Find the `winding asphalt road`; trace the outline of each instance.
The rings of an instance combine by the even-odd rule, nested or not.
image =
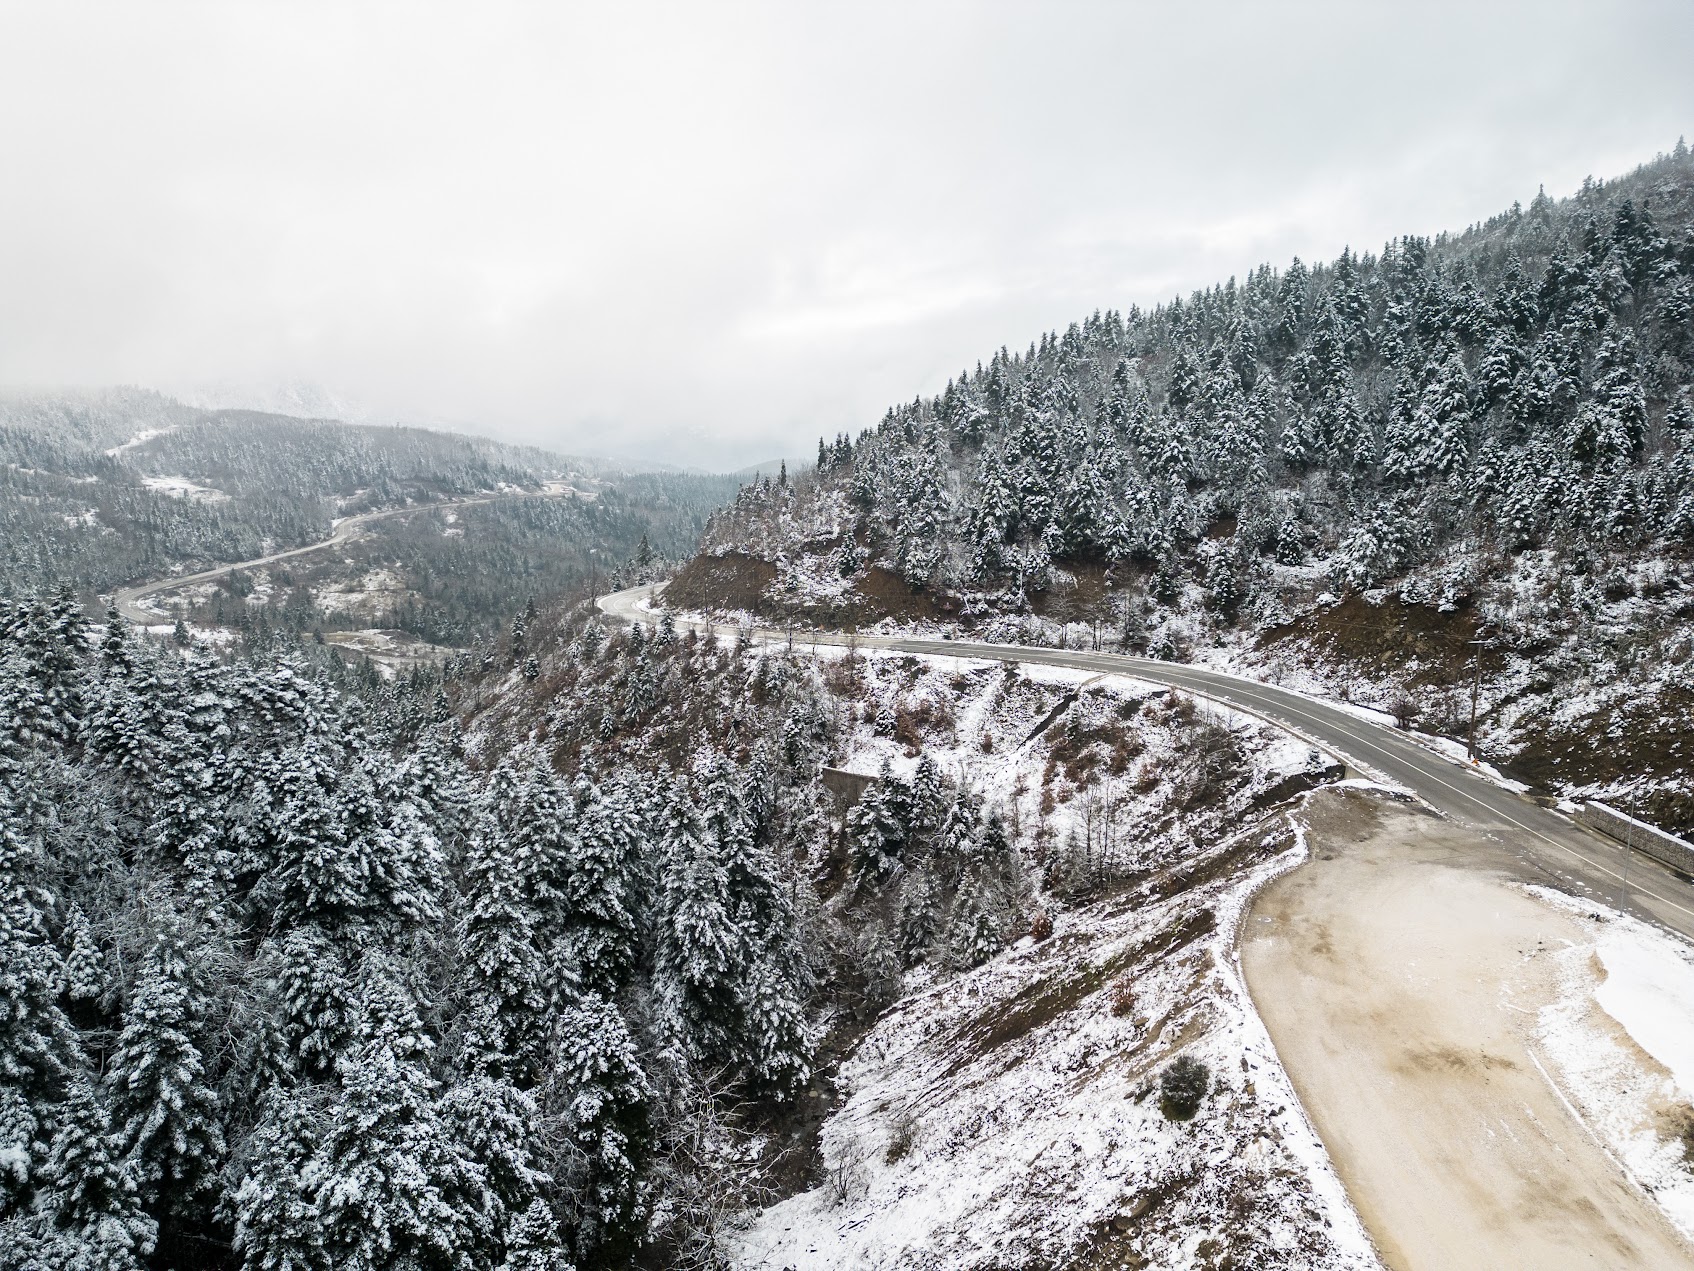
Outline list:
[[[170,621],[169,615],[140,607],[138,602],[148,595],[217,580],[237,570],[248,570],[321,551],[344,543],[354,538],[366,527],[374,522],[419,512],[458,508],[512,500],[583,495],[581,491],[568,488],[444,501],[362,513],[335,522],[331,536],[319,542],[246,561],[223,565],[191,574],[168,577],[117,590],[112,597],[113,606],[123,618],[139,625],[148,626]]]
[[[1034,663],[1129,677],[1182,690],[1264,719],[1372,777],[1402,787],[1441,816],[1496,841],[1520,864],[1524,881],[1544,883],[1621,908],[1694,940],[1694,887],[1666,868],[1578,825],[1572,819],[1500,785],[1481,772],[1447,758],[1403,732],[1344,707],[1280,687],[1216,671],[1133,656],[965,641],[860,635],[856,646],[935,656]],[[633,588],[598,598],[597,605],[606,614],[628,621],[655,622],[655,614],[638,606],[663,585]],[[796,644],[842,646],[847,640],[837,633],[795,630]],[[787,632],[761,631],[760,638],[786,640]]]

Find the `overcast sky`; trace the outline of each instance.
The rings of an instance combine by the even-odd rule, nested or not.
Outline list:
[[[12,384],[321,385],[378,416],[448,423],[567,450],[726,466],[814,449],[817,435],[874,424],[889,403],[936,391],[961,367],[1102,308],[1148,305],[1254,267],[1466,225],[1536,193],[1568,194],[1586,174],[1617,175],[1694,132],[1694,2],[1517,5],[903,3],[407,4],[0,4],[0,382]]]

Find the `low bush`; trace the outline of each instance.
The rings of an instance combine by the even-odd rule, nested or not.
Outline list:
[[[1164,1071],[1160,1080],[1160,1108],[1167,1119],[1174,1121],[1188,1121],[1196,1115],[1209,1087],[1209,1070],[1203,1062],[1186,1055],[1175,1059]]]
[[[1112,986],[1110,994],[1110,1009],[1113,1016],[1124,1017],[1129,1015],[1134,1011],[1136,999],[1131,979],[1126,975],[1117,980]]]

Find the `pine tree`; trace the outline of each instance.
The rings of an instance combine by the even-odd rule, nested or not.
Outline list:
[[[914,966],[923,961],[937,942],[941,933],[942,906],[939,886],[933,872],[927,867],[910,872],[903,881],[900,893],[898,917],[898,945],[901,962],[905,966]]]
[[[554,1080],[565,1101],[565,1112],[575,1153],[574,1190],[579,1198],[575,1242],[579,1256],[632,1236],[641,1220],[644,1198],[640,1180],[652,1091],[636,1057],[634,1045],[623,1018],[615,1008],[597,995],[587,994],[558,1018]]]
[[[74,1001],[95,1001],[103,994],[106,984],[106,966],[99,945],[85,914],[80,908],[73,906],[66,921],[63,942],[69,946],[63,958],[66,995]]]
[[[509,1253],[515,1228],[521,1237],[524,1217],[539,1201],[541,1190],[550,1190],[550,1180],[536,1165],[536,1131],[543,1114],[535,1099],[505,1081],[480,1075],[463,1081],[446,1091],[437,1101],[437,1113],[447,1139],[480,1169],[486,1192],[486,1219],[490,1230],[502,1233]],[[479,1265],[487,1261],[488,1250],[480,1244],[477,1253]]]
[[[271,1271],[332,1266],[337,1271],[383,1271],[393,1267],[466,1265],[493,1239],[492,1206],[485,1172],[437,1116],[427,1076],[380,1045],[372,1045],[350,1062],[340,1096],[313,1122],[293,1100],[284,1100],[262,1123],[253,1165],[237,1196],[238,1240],[249,1266]]]
[[[646,837],[627,786],[615,783],[600,790],[585,780],[579,783],[576,796],[579,805],[573,847],[563,858],[561,885],[566,935],[575,969],[584,990],[610,997],[620,991],[632,976],[639,948],[635,911],[638,900],[637,866],[646,849]]]
[[[1004,912],[991,888],[974,872],[966,875],[953,904],[948,933],[948,947],[951,960],[956,967],[969,968],[981,965],[1004,948]]]
[[[32,836],[26,839],[18,828],[19,816],[4,783],[0,783],[0,1216],[27,1200],[35,1175],[42,1169],[55,1097],[79,1060],[73,1031],[57,1000],[64,972],[48,936],[44,911],[52,908],[53,896],[35,880],[40,843]]]
[[[506,1256],[496,1271],[574,1271],[573,1264],[564,1252],[562,1235],[552,1210],[544,1200],[537,1198],[516,1218],[508,1229],[505,1242]]]
[[[727,1051],[736,1011],[736,985],[748,959],[741,932],[732,915],[727,871],[682,790],[670,796],[669,823],[661,851],[663,864],[658,900],[658,965],[676,1013],[669,1027],[689,1050],[721,1058]]]
[[[314,921],[330,926],[371,923],[389,927],[425,921],[435,913],[434,897],[439,887],[439,850],[417,806],[382,799],[378,784],[382,760],[360,745],[342,746],[315,732],[280,758],[274,776],[275,805],[269,842],[260,857],[266,868],[254,889],[251,901],[269,911],[280,928]]]
[[[890,774],[885,771],[863,794],[848,814],[846,827],[855,867],[861,876],[874,879],[885,878],[897,867],[908,837],[908,827],[899,819],[894,803],[896,791]]]
[[[340,1059],[354,1048],[360,1020],[359,996],[349,952],[313,923],[268,940],[261,948],[256,962],[271,996],[270,1012],[258,1042],[261,1051],[260,1068],[269,1077],[325,1078],[333,1075]]]
[[[190,1201],[211,1190],[225,1150],[219,1097],[208,1083],[206,1064],[195,1036],[205,1020],[204,994],[180,939],[167,931],[157,941],[142,965],[107,1072],[125,1154],[137,1167],[143,1193],[150,1201],[164,1194],[175,1201]]]
[[[274,1087],[265,1099],[258,1124],[247,1147],[247,1168],[232,1199],[236,1217],[234,1246],[243,1256],[243,1265],[251,1271],[334,1271],[335,1266],[321,1230],[315,1192],[319,1183],[311,1166],[323,1131],[320,1115],[302,1095]]]
[[[144,1212],[131,1164],[123,1159],[120,1137],[112,1131],[109,1110],[88,1078],[80,1073],[73,1079],[66,1101],[56,1110],[52,1147],[43,1170],[46,1211],[54,1215],[55,1225],[73,1241],[77,1259],[71,1265],[106,1271],[139,1271],[155,1244],[158,1224]]]
[[[785,1097],[796,1093],[812,1075],[810,1057],[814,1043],[797,986],[798,949],[785,949],[787,956],[778,957],[768,950],[752,964],[739,988],[739,1015],[736,1034],[738,1056],[756,1087]]]
[[[538,941],[539,916],[530,906],[491,821],[485,818],[472,834],[467,858],[465,907],[459,926],[473,1012],[466,1048],[485,1072],[507,1078],[524,1090],[539,1082],[544,1065],[548,975]]]

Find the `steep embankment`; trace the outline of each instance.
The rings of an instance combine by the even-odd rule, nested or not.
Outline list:
[[[1277,815],[1207,847],[1179,867],[1155,872],[1140,886],[1061,916],[1045,943],[1028,942],[962,978],[915,989],[883,1015],[840,1068],[843,1106],[823,1128],[824,1184],[760,1213],[746,1237],[741,1263],[749,1267],[1159,1267],[1366,1268],[1377,1263],[1240,985],[1233,963],[1234,922],[1243,901],[1260,880],[1291,862],[1297,849],[1284,816]],[[1209,1070],[1208,1094],[1193,1119],[1176,1120],[1161,1106],[1160,1075],[1178,1054],[1203,1061]]]

